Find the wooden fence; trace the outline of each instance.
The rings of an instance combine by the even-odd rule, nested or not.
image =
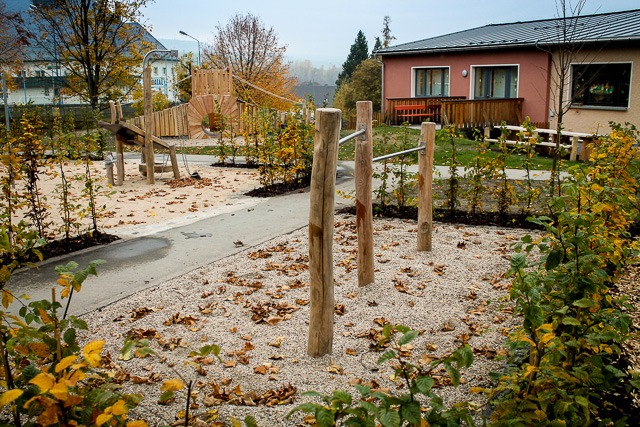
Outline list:
[[[489,99],[457,100],[443,100],[442,107],[443,124],[448,125],[454,124],[458,129],[464,129],[483,128],[488,126],[492,127],[498,125],[504,122],[509,125],[519,125],[523,122],[522,111],[523,98],[511,98],[507,99]]]

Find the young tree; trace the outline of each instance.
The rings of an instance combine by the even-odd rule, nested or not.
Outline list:
[[[218,68],[232,67],[233,73],[250,84],[245,83],[240,80],[234,80],[234,89],[241,98],[258,105],[267,105],[276,108],[289,108],[292,104],[284,99],[293,99],[293,91],[296,80],[290,77],[288,66],[285,58],[286,46],[280,45],[277,34],[273,28],[267,28],[259,17],[247,13],[246,15],[236,14],[223,26],[218,23],[212,46],[205,48],[204,57]],[[277,96],[270,95],[263,91],[271,92]]]
[[[90,103],[94,110],[110,99],[120,98],[137,83],[139,76],[131,70],[140,68],[144,52],[153,46],[144,40],[145,28],[136,22],[141,16],[139,11],[149,0],[123,0],[116,2],[109,0],[55,0],[53,1],[37,1],[29,11],[37,34],[33,40],[47,55],[67,71],[68,75],[63,81],[68,94],[79,96],[83,101]]]
[[[582,13],[586,0],[578,0],[573,4],[567,0],[557,0],[556,6],[559,25],[553,27],[548,30],[547,38],[553,43],[539,45],[542,49],[548,52],[552,58],[551,87],[551,110],[555,118],[555,124],[557,133],[553,159],[550,191],[550,195],[559,194],[560,188],[558,165],[560,158],[560,139],[562,133],[564,116],[572,106],[572,99],[567,98],[571,72],[572,63],[576,62],[576,56],[580,51],[583,45],[579,37],[584,30],[577,25],[577,19]]]
[[[372,57],[363,61],[357,66],[352,75],[350,81],[342,84],[335,94],[333,104],[337,108],[339,108],[346,112],[351,113],[355,112],[356,102],[366,100],[372,101],[373,111],[379,111],[381,106],[382,65]]]
[[[390,23],[391,21],[390,16],[386,15],[383,20],[383,24],[382,35],[383,36],[382,43],[382,47],[386,48],[390,46],[391,41],[396,40],[396,37],[391,34]]]
[[[13,75],[18,73],[22,66],[22,62],[24,58],[24,53],[25,46],[28,46],[28,32],[25,30],[23,21],[19,13],[12,13],[7,10],[4,0],[0,4],[0,72],[4,72],[8,75]]]
[[[350,52],[346,60],[342,66],[342,70],[339,74],[336,83],[338,89],[344,83],[349,81],[356,68],[360,63],[368,58],[369,54],[368,43],[365,36],[360,29],[353,44],[351,45]]]

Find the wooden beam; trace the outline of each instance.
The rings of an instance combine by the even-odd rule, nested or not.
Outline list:
[[[154,127],[152,98],[151,77],[151,67],[146,67],[143,72],[144,76],[143,80],[144,86],[144,105],[145,127],[145,146],[143,150],[146,152],[146,162],[151,164],[151,167],[147,167],[147,180],[148,184],[155,184],[155,178],[154,169],[155,159],[152,138]]]
[[[335,185],[341,117],[341,111],[337,109],[323,108],[316,110],[316,118],[314,142],[314,152],[310,194],[309,237],[310,289],[310,316],[308,346],[308,354],[313,357],[319,357],[332,352],[334,308],[333,257],[333,241]]]
[[[363,129],[367,132],[361,137],[356,137],[355,148],[355,179],[356,201],[356,213],[358,244],[358,286],[362,287],[374,282],[374,262],[372,212],[372,175],[373,171],[372,124],[372,101],[357,101],[356,106],[357,110],[356,131]]]
[[[122,186],[123,184],[125,172],[124,167],[124,161],[123,146],[125,142],[124,137],[120,135],[116,134],[116,165],[117,175],[116,186]]]
[[[418,200],[418,216],[417,251],[431,251],[432,247],[433,205],[432,201],[433,173],[433,166],[435,139],[436,124],[432,122],[423,122],[421,126],[420,145],[425,147],[425,150],[419,152]]]

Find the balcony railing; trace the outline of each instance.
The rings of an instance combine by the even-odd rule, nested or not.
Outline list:
[[[411,98],[387,98],[386,109],[386,118],[388,123],[398,125],[404,122],[408,122],[414,124],[420,123],[429,119],[439,123],[441,119],[442,102],[448,100],[465,100],[463,96],[457,97],[445,97]],[[408,117],[405,115],[413,115],[413,117]],[[407,107],[400,109],[396,107]],[[431,116],[426,115],[431,113]]]

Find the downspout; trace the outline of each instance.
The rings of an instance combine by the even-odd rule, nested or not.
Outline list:
[[[385,63],[375,58],[374,58],[376,62],[380,63],[382,67],[381,92],[381,114],[384,119],[384,117],[386,104],[385,103],[385,84],[384,86],[385,80],[385,75],[384,71],[385,69],[384,64]]]

